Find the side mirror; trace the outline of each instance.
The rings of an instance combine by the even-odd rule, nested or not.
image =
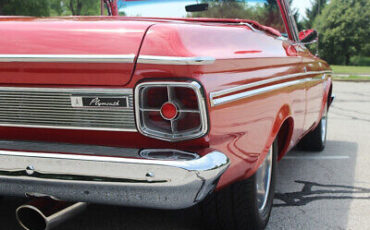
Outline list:
[[[311,43],[317,42],[318,38],[318,34],[316,30],[312,29],[308,29],[310,30],[305,30],[300,32],[299,34],[299,38],[302,43],[310,44]]]
[[[199,4],[187,5],[186,8],[185,6],[186,12],[199,12],[208,10],[209,4],[207,3],[201,3]]]

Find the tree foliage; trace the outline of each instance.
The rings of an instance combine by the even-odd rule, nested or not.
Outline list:
[[[190,17],[196,17],[219,18],[235,18],[253,20],[259,22],[260,24],[269,26],[274,28],[282,32],[286,32],[283,22],[281,18],[279,9],[276,0],[269,0],[265,3],[257,5],[249,5],[247,1],[227,0],[206,0],[209,5],[208,10],[201,12],[197,12],[189,14]]]
[[[69,9],[72,13],[72,15],[99,15],[100,13],[100,1],[98,0],[65,0],[66,6],[68,3]]]
[[[38,16],[40,17],[45,16],[49,16],[49,1],[47,0],[0,0],[0,15],[12,15],[33,16]]]
[[[0,15],[11,15],[34,16],[39,17],[56,16],[79,15],[87,16],[90,15],[100,15],[100,0],[0,0]]]
[[[49,0],[50,2],[51,10],[51,14],[56,16],[75,15],[81,15],[85,16],[94,15],[100,15],[100,0]]]
[[[328,0],[311,0],[311,4],[312,4],[311,8],[306,9],[306,20],[304,20],[303,24],[305,27],[305,28],[309,29],[313,28],[314,20],[315,22],[316,17],[320,15],[327,4],[328,2]]]
[[[370,56],[370,42],[369,38],[370,34],[370,1],[366,0],[331,0],[328,6],[325,7],[321,15],[317,17],[314,23],[314,27],[320,32],[320,56],[327,60],[330,64],[344,64],[349,65],[351,57],[357,55]]]

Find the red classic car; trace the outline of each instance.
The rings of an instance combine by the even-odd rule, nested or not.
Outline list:
[[[304,44],[315,41],[317,34],[313,29],[298,33],[287,0],[208,1],[112,0],[105,0],[110,16],[43,18],[21,17],[0,17],[0,194],[32,197],[32,202],[18,208],[17,217],[25,230],[49,229],[90,203],[96,203],[165,209],[182,209],[198,204],[209,229],[263,229],[268,221],[273,202],[277,162],[296,144],[303,149],[320,151],[325,147],[328,109],[333,99],[332,94],[331,70],[326,62],[311,54]]]

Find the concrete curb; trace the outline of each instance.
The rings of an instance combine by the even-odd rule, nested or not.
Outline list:
[[[360,74],[344,73],[335,73],[333,74],[334,76],[343,77],[355,76],[364,77],[370,77],[370,74]]]
[[[369,80],[359,79],[361,80],[356,80],[350,79],[352,80],[341,79],[337,79],[333,78],[333,81],[347,82],[351,82],[366,83],[370,83],[370,78]]]

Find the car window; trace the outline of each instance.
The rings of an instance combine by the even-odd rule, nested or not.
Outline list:
[[[275,0],[242,0],[238,1],[234,0],[223,0],[225,1],[207,0],[200,1],[192,0],[119,0],[118,4],[120,15],[136,17],[188,18],[217,18],[244,19],[253,20],[258,22],[263,25],[271,27],[283,33],[286,33],[285,25],[282,19],[277,1]]]

